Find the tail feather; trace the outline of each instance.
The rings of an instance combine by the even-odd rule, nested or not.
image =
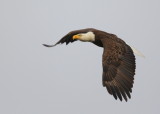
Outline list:
[[[132,47],[130,48],[133,50],[134,54],[135,54],[144,58],[146,57],[141,53],[141,52],[136,49]]]

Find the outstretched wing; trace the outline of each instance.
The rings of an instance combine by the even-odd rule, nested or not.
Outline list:
[[[57,45],[57,44],[61,44],[66,43],[66,45],[71,42],[71,43],[77,40],[73,40],[72,37],[72,36],[76,34],[77,33],[71,32],[67,34],[56,43],[56,44],[52,45],[42,44],[47,47],[52,47]]]
[[[102,82],[103,80],[103,86],[105,86],[110,94],[114,96],[115,99],[119,98],[122,102],[123,97],[127,102],[127,95],[130,99],[131,97],[130,93],[132,92],[132,89],[134,81],[135,69],[136,68],[135,63],[135,57],[132,50],[126,43],[121,40],[117,38],[116,38],[118,40],[109,39],[112,41],[110,42],[108,41],[104,42],[108,46],[104,46],[103,59],[103,77]]]
[[[93,30],[92,28],[87,28],[89,29],[84,29],[72,31],[67,34],[56,43],[56,44],[52,45],[42,44],[47,47],[52,47],[57,45],[57,44],[61,44],[66,43],[66,45],[75,41],[77,40],[73,40],[73,38],[72,37],[77,34],[82,33],[84,33],[88,31]]]

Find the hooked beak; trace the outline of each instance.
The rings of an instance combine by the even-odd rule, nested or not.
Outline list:
[[[74,35],[72,38],[73,40],[81,38],[80,37],[80,35]]]

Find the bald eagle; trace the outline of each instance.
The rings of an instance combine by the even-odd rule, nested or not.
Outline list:
[[[55,44],[54,45],[50,45],[44,44],[43,45],[47,47],[52,47],[58,45],[56,44],[61,44],[66,43],[66,45],[75,41],[79,40],[83,42],[90,42],[100,47],[102,47],[104,48],[102,60],[103,71],[102,78],[102,84],[104,88],[105,86],[109,94],[113,95],[115,99],[119,98],[122,102],[123,98],[127,103],[127,98],[131,98],[130,92],[131,94],[133,85],[134,81],[134,78],[136,66],[134,51],[134,49],[133,49],[121,39],[116,36],[116,35],[99,30],[92,28],[88,28],[86,29],[76,30],[72,31],[67,34]]]

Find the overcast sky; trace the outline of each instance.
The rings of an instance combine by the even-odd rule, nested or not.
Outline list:
[[[160,105],[160,77],[159,73],[160,69],[160,39],[160,0],[62,0],[0,0],[0,114],[101,114],[158,114]],[[76,42],[67,46],[65,45],[59,45],[53,48],[47,48],[41,45],[44,43],[51,44],[55,43],[71,30],[87,28],[92,27],[112,33],[116,34],[130,45],[141,51],[146,57],[146,59],[136,56],[136,64],[137,66],[133,90],[132,97],[128,102],[116,100],[112,96],[108,94],[107,90],[102,85],[102,64],[101,62],[103,49],[96,46],[90,43]]]

